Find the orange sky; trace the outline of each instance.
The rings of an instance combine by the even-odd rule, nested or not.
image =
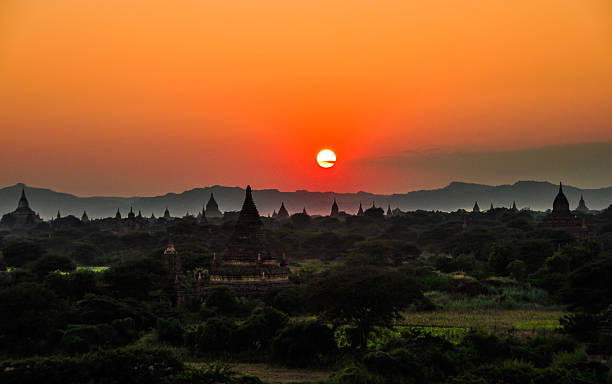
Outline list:
[[[0,186],[21,182],[81,194],[154,194],[216,184],[244,186],[247,182],[258,188],[393,192],[442,186],[458,177],[451,162],[432,172],[412,166],[396,167],[367,161],[410,151],[474,152],[503,151],[576,143],[612,141],[612,3],[608,0],[448,0],[410,1],[352,0],[348,1],[290,0],[130,0],[1,0],[0,5]],[[326,171],[314,165],[318,149],[332,147],[338,155],[337,165]],[[464,178],[485,182],[514,182],[514,174],[499,180],[480,177],[478,163]],[[611,180],[574,180],[590,186],[612,184]]]

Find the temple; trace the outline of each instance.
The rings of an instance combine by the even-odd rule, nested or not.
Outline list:
[[[289,214],[287,210],[284,205],[284,202],[282,202],[276,218],[280,220],[281,220],[289,218]]]
[[[331,208],[330,216],[332,217],[335,217],[339,215],[339,209],[335,197]]]
[[[477,213],[480,212],[480,209],[478,204],[477,201],[476,201],[473,207],[472,211],[473,213]]]
[[[240,294],[256,295],[261,294],[269,288],[288,285],[289,269],[286,265],[286,257],[284,253],[280,263],[275,259],[269,250],[264,237],[263,225],[252,197],[251,187],[247,186],[245,198],[233,233],[228,242],[222,261],[214,259],[209,271],[211,288],[221,285],[225,285]]]
[[[357,216],[363,216],[364,214],[363,207],[362,209],[362,204],[360,201],[359,208],[357,214]]]
[[[224,216],[223,215],[219,209],[218,205],[214,198],[213,194],[211,193],[208,203],[206,204],[205,215],[206,219],[213,218],[221,218]]]
[[[171,216],[168,208],[167,206],[164,212],[163,219],[166,220],[171,220]]]
[[[583,196],[581,195],[579,203],[576,209],[577,212],[586,213],[590,212],[589,211],[589,209],[586,205]]]
[[[584,240],[588,239],[589,235],[589,231],[581,220],[571,213],[568,200],[563,192],[562,184],[560,182],[558,193],[554,200],[552,212],[546,216],[540,225],[543,228],[556,229],[563,230],[576,236]]]
[[[518,209],[516,205],[516,203],[514,200],[511,208],[512,211],[518,211]]]
[[[37,213],[36,213],[30,208],[29,203],[26,197],[24,188],[22,188],[21,196],[18,202],[18,208],[14,211],[3,215],[0,221],[0,225],[15,229],[24,228],[31,228],[42,222],[42,220]]]
[[[386,216],[388,216],[388,217],[393,215],[392,210],[391,212],[390,204],[388,204],[388,210],[387,208]]]
[[[87,214],[85,210],[84,210],[82,215],[81,217],[81,221],[85,223],[89,222],[89,219]]]

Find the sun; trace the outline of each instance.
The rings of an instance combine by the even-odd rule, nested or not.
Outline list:
[[[318,165],[324,168],[328,168],[333,167],[336,161],[336,156],[334,152],[328,149],[324,149],[319,152],[317,156],[317,161]]]

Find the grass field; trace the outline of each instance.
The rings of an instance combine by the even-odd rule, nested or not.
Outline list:
[[[109,266],[79,266],[78,268],[77,266],[77,271],[86,270],[98,273],[100,272],[104,272],[105,270],[109,269]]]
[[[550,331],[559,327],[559,318],[565,314],[564,312],[555,310],[509,310],[477,309],[466,311],[445,311],[423,312],[405,313],[402,320],[400,321],[401,325],[433,327],[452,327],[478,329],[484,330],[495,333],[511,330],[532,331],[536,331],[545,330]]]

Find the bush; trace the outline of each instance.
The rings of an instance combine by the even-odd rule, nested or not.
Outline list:
[[[43,256],[34,262],[31,266],[31,270],[39,276],[44,276],[51,272],[55,271],[66,272],[71,272],[75,270],[76,266],[71,258],[67,256],[59,255],[49,254]]]
[[[184,368],[181,362],[168,351],[159,349],[121,348],[89,353],[79,357],[65,358],[57,356],[46,358],[36,358],[21,360],[7,360],[0,363],[0,381],[4,384],[37,384],[41,383],[54,384],[70,384],[93,383],[118,384],[128,383],[137,384],[164,384],[167,378],[182,372]]]
[[[217,287],[212,290],[208,296],[206,300],[206,306],[212,309],[215,309],[218,313],[223,314],[231,314],[237,311],[239,306],[236,297],[230,289],[226,287]]]
[[[285,314],[271,307],[256,307],[251,313],[244,323],[238,328],[235,340],[237,345],[249,347],[267,347],[276,333],[287,324],[288,319]]]
[[[159,341],[166,342],[173,345],[178,345],[182,344],[183,340],[183,334],[184,332],[179,320],[174,318],[168,319],[158,319],[157,321],[156,328]]]
[[[188,345],[193,347],[202,352],[215,351],[228,351],[234,340],[233,337],[236,330],[236,325],[231,320],[217,317],[209,318],[205,323],[200,324],[196,329],[188,332],[187,339]]]
[[[328,326],[317,321],[305,321],[300,323],[291,324],[281,330],[272,342],[272,355],[275,360],[286,364],[302,366],[328,364],[337,351],[333,332]]]

